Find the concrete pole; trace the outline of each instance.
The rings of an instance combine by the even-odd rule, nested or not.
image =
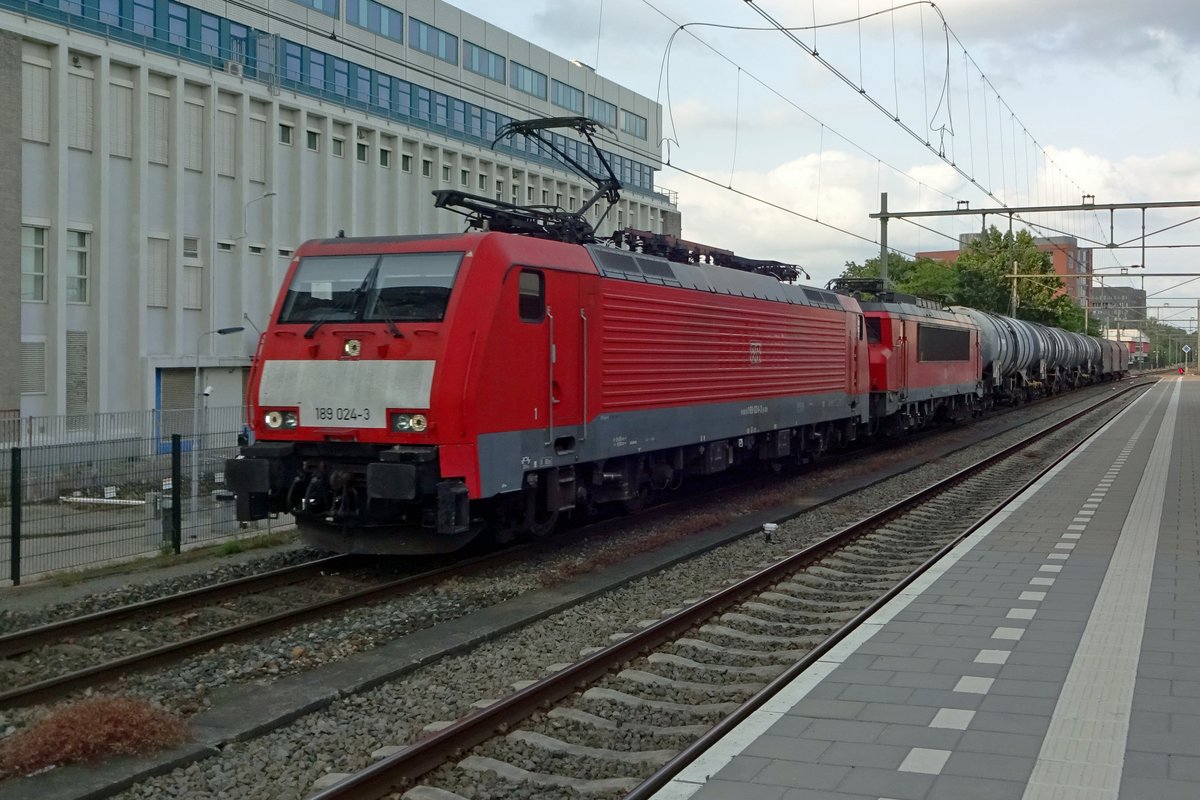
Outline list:
[[[880,234],[880,245],[881,249],[880,253],[879,270],[885,291],[888,287],[889,281],[888,248],[888,241],[887,192],[882,192],[880,200],[880,223],[881,227]]]

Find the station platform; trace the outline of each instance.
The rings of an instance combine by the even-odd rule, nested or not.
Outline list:
[[[656,794],[656,800],[1194,800],[1200,793],[1200,379],[1173,376],[1160,382],[929,571]]]

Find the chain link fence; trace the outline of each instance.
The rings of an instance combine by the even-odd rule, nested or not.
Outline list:
[[[86,567],[216,543],[289,526],[290,518],[238,523],[233,496],[224,486],[224,460],[237,455],[239,439],[248,435],[242,406],[206,409],[10,419],[0,422],[0,579],[16,584],[27,576]]]

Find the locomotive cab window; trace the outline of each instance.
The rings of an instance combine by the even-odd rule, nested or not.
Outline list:
[[[463,254],[459,252],[439,253],[410,253],[324,256],[308,256],[301,259],[289,286],[279,319],[279,323],[309,323],[325,321],[412,322],[439,321],[443,319]]]
[[[545,316],[545,294],[544,277],[542,273],[529,270],[522,270],[519,275],[518,286],[518,307],[519,317],[522,321],[536,323],[541,322]]]

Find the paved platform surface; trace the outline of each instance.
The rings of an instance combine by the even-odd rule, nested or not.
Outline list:
[[[1038,482],[910,588],[655,795],[660,800],[1094,800],[1195,800],[1200,797],[1200,441],[1200,379],[1171,377],[1141,397],[1076,454]]]

